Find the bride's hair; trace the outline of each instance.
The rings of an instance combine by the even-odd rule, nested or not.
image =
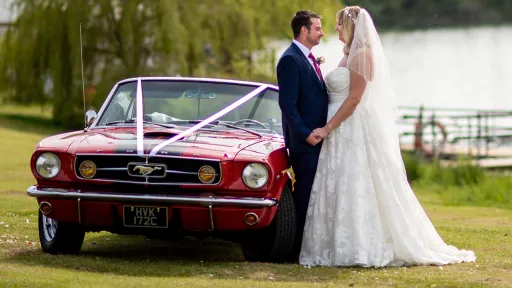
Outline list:
[[[361,8],[358,6],[347,6],[347,7],[337,12],[336,17],[338,21],[342,23],[342,37],[345,44],[344,51],[343,51],[345,55],[348,55],[350,50],[351,45],[354,38],[355,21],[360,12]]]

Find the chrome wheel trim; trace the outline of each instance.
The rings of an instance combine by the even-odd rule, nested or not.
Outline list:
[[[55,237],[56,232],[58,225],[58,221],[52,219],[43,214],[42,217],[42,221],[44,236],[46,241],[49,242],[53,241]]]

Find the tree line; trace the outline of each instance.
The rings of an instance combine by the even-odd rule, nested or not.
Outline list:
[[[308,9],[323,15],[324,31],[334,33],[335,13],[346,5],[360,5],[370,11],[379,30],[396,29],[433,28],[445,26],[512,22],[512,0],[275,0],[150,0],[13,0],[13,8],[18,16],[0,39],[0,92],[1,100],[29,104],[48,104],[52,106],[55,123],[71,128],[83,127],[83,112],[81,54],[83,58],[86,98],[86,109],[93,108],[98,109],[115,82],[127,77],[144,76],[192,76],[243,79],[275,83],[275,51],[272,44],[277,40],[291,39],[290,19],[297,10]],[[80,24],[82,28],[83,52],[80,45]]]
[[[378,28],[382,30],[395,30],[424,29],[458,26],[465,26],[512,23],[512,0],[347,0],[343,1],[348,5],[360,5],[365,7],[371,14]]]
[[[292,38],[290,19],[298,9],[310,9],[324,16],[324,26],[334,27],[334,15],[341,7],[339,0],[317,0],[313,1],[289,0],[270,1],[262,0],[13,0],[13,8],[18,16],[4,34],[0,47],[0,87],[6,95],[4,100],[29,104],[50,104],[53,108],[53,117],[56,124],[72,128],[83,127],[83,112],[81,54],[83,58],[87,110],[91,107],[98,109],[115,82],[127,77],[146,76],[201,76],[246,79],[275,83],[275,52],[270,44],[277,39]],[[80,44],[80,24],[82,28],[82,51]]]

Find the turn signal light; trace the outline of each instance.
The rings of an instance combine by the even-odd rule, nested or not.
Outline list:
[[[50,203],[46,202],[41,202],[40,205],[40,210],[44,215],[48,215],[52,211],[52,207]]]
[[[213,182],[215,178],[215,170],[213,167],[205,165],[200,168],[198,172],[198,176],[201,182],[207,184],[209,184]]]
[[[257,224],[259,220],[258,216],[254,213],[250,212],[252,213],[247,213],[245,216],[245,221],[247,224],[252,226],[253,225]]]
[[[81,163],[79,167],[79,171],[82,176],[83,177],[88,179],[94,177],[94,174],[95,176],[97,170],[96,166],[92,161],[88,160],[86,160]]]

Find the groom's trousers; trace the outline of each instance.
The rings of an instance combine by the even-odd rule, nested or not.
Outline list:
[[[293,171],[295,175],[294,193],[295,205],[296,205],[297,235],[294,247],[294,252],[299,254],[302,242],[302,238],[307,212],[311,192],[316,172],[320,150],[307,153],[290,153],[290,158]]]

